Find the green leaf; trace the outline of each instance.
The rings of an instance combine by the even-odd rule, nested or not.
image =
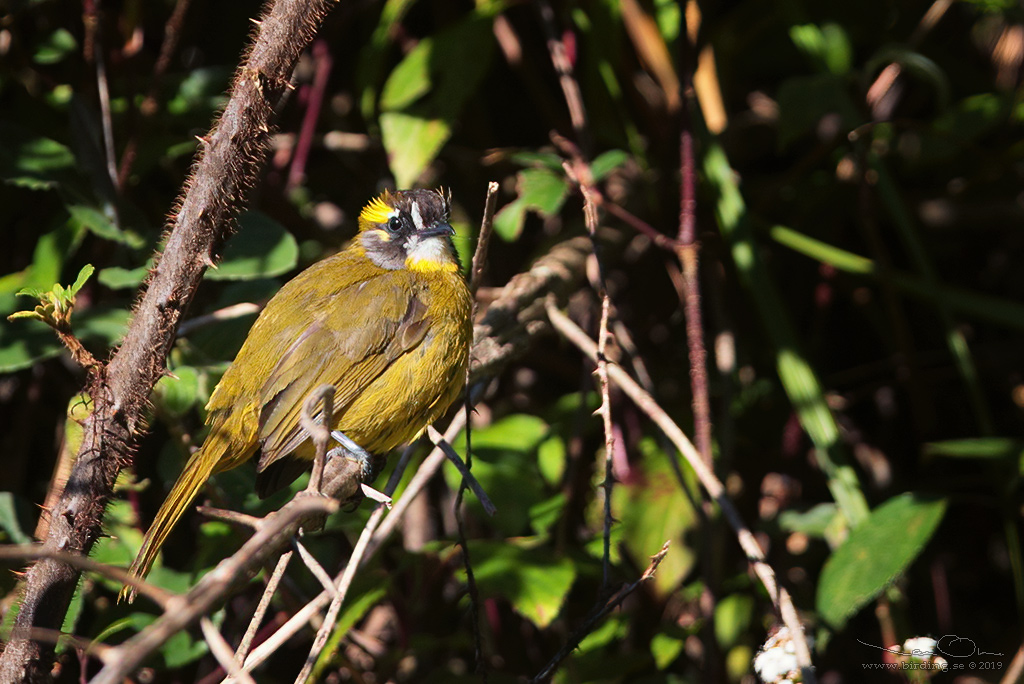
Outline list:
[[[852,47],[844,29],[836,24],[828,23],[819,27],[813,24],[791,26],[790,31],[791,39],[798,49],[809,57],[819,69],[837,75],[849,73],[852,61]]]
[[[791,143],[814,130],[824,115],[839,113],[841,117],[839,124],[843,130],[851,128],[858,123],[850,119],[851,114],[848,110],[848,97],[846,93],[846,84],[842,78],[830,73],[807,76],[792,77],[784,81],[778,90],[779,119],[778,130],[779,147],[785,149]]]
[[[360,108],[365,119],[373,120],[376,102],[376,88],[383,75],[387,60],[390,56],[390,46],[395,27],[403,18],[415,0],[386,0],[383,5],[378,23],[371,36],[369,43],[363,50],[357,70],[358,84],[357,88],[360,93]]]
[[[596,182],[603,179],[614,170],[627,162],[630,158],[629,154],[621,150],[609,150],[599,155],[591,164],[592,179]]]
[[[685,640],[658,631],[651,639],[650,648],[653,657],[658,670],[664,670],[677,659],[682,652],[685,644]]]
[[[153,264],[153,260],[151,258],[146,264],[134,269],[127,269],[119,267],[110,267],[102,269],[99,273],[97,277],[98,282],[111,289],[128,289],[138,287],[145,279]]]
[[[969,438],[928,443],[924,445],[923,452],[925,456],[932,457],[937,456],[955,458],[980,459],[992,459],[997,460],[1018,458],[1024,451],[1024,440],[1009,438],[991,438]]]
[[[7,373],[29,367],[37,362],[60,354],[64,348],[50,329],[43,326],[24,323],[0,326],[0,373]],[[105,307],[95,307],[76,314],[74,320],[74,333],[89,346],[112,346],[120,340],[124,333],[130,316],[127,310]]]
[[[189,70],[187,77],[182,80],[175,95],[166,103],[169,114],[180,115],[192,112],[203,114],[223,105],[226,100],[225,92],[230,82],[231,74],[230,68],[220,65],[207,67],[202,67]],[[195,143],[191,141],[187,143],[189,149],[194,149]]]
[[[650,556],[657,554],[666,540],[672,541],[669,549],[650,585],[662,596],[672,593],[695,563],[695,555],[686,542],[686,536],[696,525],[695,513],[689,500],[683,491],[668,461],[669,456],[661,452],[653,438],[645,438],[637,445],[643,456],[642,463],[637,465],[637,472],[630,482],[617,485],[613,491],[612,504],[612,515],[620,521],[623,543],[638,567],[646,567]]]
[[[849,618],[863,606],[877,596],[901,573],[910,565],[931,538],[942,519],[946,508],[946,501],[912,493],[908,493],[894,497],[871,512],[867,519],[851,531],[846,541],[836,549],[823,567],[817,593],[817,609],[822,618],[835,629],[841,629]]]
[[[483,429],[474,430],[472,472],[498,509],[497,515],[490,519],[493,526],[507,536],[523,535],[535,524],[540,527],[545,521],[544,507],[534,508],[551,497],[538,473],[536,451],[547,436],[549,429],[546,423],[537,417],[524,414],[513,414]],[[461,484],[461,476],[452,465],[442,470],[449,487],[456,488]],[[475,514],[483,516],[482,509],[475,497],[467,497],[467,505]],[[454,447],[460,454],[465,455],[465,437],[463,433],[455,442]]]
[[[565,444],[559,436],[554,436],[541,443],[538,452],[538,467],[546,483],[553,487],[560,485],[566,469],[567,457]]]
[[[817,538],[823,538],[839,513],[837,506],[833,503],[820,503],[806,511],[787,510],[782,512],[779,517],[779,524],[781,529],[787,532],[799,532]]]
[[[568,192],[568,186],[563,175],[555,173],[543,168],[525,169],[519,173],[517,186],[520,196],[527,207],[535,210],[545,217],[549,217],[558,213]]]
[[[434,159],[451,134],[453,126],[465,104],[476,91],[476,86],[486,73],[493,51],[492,18],[485,12],[477,11],[456,23],[421,41],[390,75],[384,87],[381,104],[384,111],[379,118],[382,139],[392,172],[399,187],[407,187],[415,183]]]
[[[494,217],[493,227],[495,234],[507,242],[514,242],[522,232],[527,208],[522,198],[517,198],[503,207]]]
[[[94,272],[95,268],[90,264],[86,264],[80,271],[74,282],[69,289],[69,295],[74,298]]]
[[[251,210],[241,215],[239,232],[225,247],[223,259],[217,268],[207,269],[206,278],[213,280],[245,280],[277,276],[288,272],[296,267],[298,256],[298,245],[294,237],[279,223],[262,212]]]
[[[432,84],[429,69],[429,62],[432,53],[434,42],[431,38],[424,38],[412,49],[392,72],[388,78],[381,93],[380,106],[383,111],[392,111],[404,109],[430,91]]]
[[[194,639],[186,629],[177,632],[165,642],[160,651],[163,656],[165,665],[170,669],[178,668],[193,662],[207,654],[209,648],[204,638]]]
[[[7,122],[0,122],[0,178],[8,183],[36,190],[54,187],[68,178],[75,165],[74,155],[68,147],[54,140],[38,135],[23,127]]]
[[[381,136],[384,147],[387,152],[390,167],[398,187],[411,187],[434,158],[451,135],[451,123],[439,118],[427,118],[401,112],[385,112],[380,115]]]
[[[543,167],[523,169],[517,176],[517,198],[503,207],[494,217],[494,232],[503,239],[510,242],[516,240],[521,233],[527,210],[533,210],[545,217],[550,217],[560,210],[568,192],[568,188],[563,175]]]
[[[72,205],[67,207],[70,217],[69,221],[75,228],[83,228],[102,238],[137,249],[145,245],[143,238],[133,231],[121,229],[106,215],[94,207],[82,205]]]
[[[721,599],[715,607],[714,618],[714,627],[717,643],[724,648],[728,648],[734,645],[748,629],[752,621],[754,608],[754,598],[748,594],[732,594]]]
[[[53,64],[61,61],[77,48],[77,43],[73,35],[67,30],[63,28],[58,28],[40,45],[33,57],[34,61],[39,64]]]
[[[480,595],[485,598],[502,598],[509,601],[514,609],[541,629],[547,627],[557,616],[576,576],[575,564],[566,557],[557,558],[549,548],[537,546],[536,540],[524,539],[510,539],[503,541],[490,541],[474,540],[469,542],[475,577]]]
[[[0,529],[7,534],[7,542],[17,544],[27,544],[32,542],[32,538],[22,530],[17,514],[15,496],[12,492],[0,492]]]
[[[154,397],[159,408],[174,417],[180,417],[196,406],[199,390],[199,373],[195,368],[188,366],[178,366],[173,371],[174,377],[165,376],[160,379],[154,389]]]

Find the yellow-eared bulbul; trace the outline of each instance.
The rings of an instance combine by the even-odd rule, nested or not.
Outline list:
[[[449,222],[449,198],[440,191],[410,190],[384,193],[361,210],[358,236],[344,250],[309,267],[282,287],[257,318],[235,360],[216,387],[207,406],[210,431],[201,447],[190,459],[157,514],[129,571],[145,577],[166,537],[207,480],[216,473],[237,467],[259,452],[257,489],[262,496],[288,483],[313,462],[314,448],[298,419],[307,396],[325,383],[336,387],[332,426],[371,454],[382,454],[413,439],[448,408],[463,388],[472,334],[470,294],[464,281]],[[134,593],[127,586],[121,596]]]

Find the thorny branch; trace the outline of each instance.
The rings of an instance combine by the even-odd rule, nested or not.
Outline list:
[[[231,230],[231,222],[257,178],[265,153],[274,105],[284,91],[296,59],[312,37],[331,4],[325,0],[279,0],[268,6],[253,36],[253,45],[235,78],[226,108],[211,132],[203,138],[198,157],[169,230],[166,245],[137,306],[122,346],[87,388],[96,406],[84,426],[83,442],[61,499],[53,510],[44,548],[86,555],[99,535],[103,512],[118,472],[131,461],[132,447],[144,429],[143,416],[152,387],[165,371],[165,362],[179,322],[198,287],[206,267],[214,261]],[[12,636],[0,658],[0,681],[30,681],[47,678],[52,651],[29,639],[31,628],[60,628],[79,577],[78,569],[58,560],[44,559],[31,566],[23,579],[21,607],[12,630]]]

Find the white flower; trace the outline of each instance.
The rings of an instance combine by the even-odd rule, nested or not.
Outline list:
[[[791,637],[788,629],[783,626],[766,640],[753,663],[755,671],[762,680],[768,684],[792,684],[796,681],[800,681],[800,668],[795,654],[796,650],[795,643]]]
[[[912,656],[926,660],[930,659],[934,654],[937,643],[934,639],[927,637],[916,637],[905,640],[903,647],[903,652]]]

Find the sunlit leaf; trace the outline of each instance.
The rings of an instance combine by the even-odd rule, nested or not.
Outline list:
[[[509,540],[495,542],[480,540],[469,541],[476,582],[482,597],[507,599],[516,611],[531,621],[539,628],[547,627],[557,616],[576,576],[576,565],[566,557],[555,557],[549,549],[537,547],[528,540]]]
[[[380,115],[381,136],[385,149],[388,153],[389,164],[398,187],[408,187],[413,185],[451,135],[451,124],[441,119],[429,119],[401,112],[385,112]]]
[[[618,484],[613,491],[612,513],[620,522],[623,542],[638,567],[646,567],[650,556],[657,554],[666,540],[671,542],[668,552],[659,567],[651,586],[662,596],[674,591],[693,565],[696,556],[686,543],[686,536],[697,523],[690,500],[684,493],[668,461],[669,456],[663,453],[652,439],[646,437],[639,445],[644,457],[636,467],[637,471],[630,481]]]
[[[240,280],[271,277],[286,273],[295,268],[298,257],[298,246],[296,240],[280,223],[261,212],[252,210],[239,216],[239,232],[230,240],[225,248],[223,258],[217,268],[206,269],[206,278],[213,280]]]
[[[33,58],[36,63],[49,65],[59,62],[77,49],[77,42],[71,32],[63,28],[58,28],[39,46]]]
[[[836,629],[841,629],[848,619],[875,597],[911,564],[931,538],[942,519],[946,508],[946,501],[910,493],[894,497],[871,512],[867,519],[851,531],[846,541],[838,547],[825,563],[817,589],[817,609],[822,618]]]

